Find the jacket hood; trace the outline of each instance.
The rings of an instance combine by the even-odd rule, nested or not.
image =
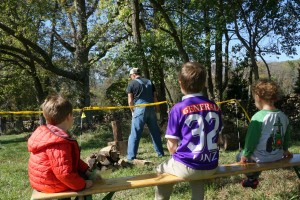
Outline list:
[[[55,126],[47,124],[48,125],[43,125],[38,127],[32,134],[28,140],[28,151],[34,153],[39,151],[44,148],[54,144],[62,143],[66,143],[69,142],[66,140],[73,140],[65,131]]]

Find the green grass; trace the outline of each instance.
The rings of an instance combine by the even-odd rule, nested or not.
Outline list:
[[[205,197],[208,200],[241,200],[293,200],[300,199],[300,180],[292,169],[279,169],[277,170],[267,171],[263,172],[260,178],[260,185],[256,190],[248,189],[244,189],[240,183],[244,176],[240,175],[207,181]],[[29,154],[27,151],[27,139],[28,134],[24,134],[0,136],[0,199],[7,200],[30,199],[32,189],[29,184],[27,173],[27,165]],[[135,166],[131,168],[127,168],[116,170],[110,173],[105,173],[105,178],[113,177],[117,177],[148,173],[154,172],[154,167],[169,157],[157,158],[156,153],[154,152],[152,143],[146,129],[140,144],[139,153],[139,157],[152,161],[152,164],[145,166]],[[94,132],[89,132],[85,133],[80,137],[78,137],[78,141],[81,145],[82,151],[82,159],[86,159],[90,154],[98,152],[101,148],[106,146],[107,142],[113,140],[112,132],[108,126],[103,126]],[[113,199],[121,200],[126,199],[130,199],[134,200],[138,199],[143,200],[154,199],[154,187],[145,188],[130,190],[116,192]],[[190,199],[190,189],[188,183],[179,183],[174,186],[174,190],[171,199],[176,200]],[[238,151],[221,151],[220,156],[220,164],[235,162],[235,157]],[[294,153],[300,153],[300,142],[295,142],[290,150]],[[102,199],[106,194],[96,194],[93,199]],[[124,133],[124,140],[129,133]]]
[[[21,135],[16,135],[0,136],[0,195],[0,199],[10,200],[23,199],[30,199],[31,188],[29,187],[29,183],[27,173],[27,165],[29,154],[27,150],[26,141],[26,134],[19,134]]]

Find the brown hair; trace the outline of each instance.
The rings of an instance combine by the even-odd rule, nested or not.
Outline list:
[[[60,124],[61,123],[66,119],[69,114],[72,114],[73,109],[72,105],[69,101],[65,99],[60,95],[52,94],[53,95],[49,95],[45,100],[42,105],[43,114],[47,122],[48,123],[54,125]]]
[[[276,82],[269,79],[259,79],[253,84],[252,89],[252,93],[254,97],[255,93],[257,95],[262,99],[267,101],[271,101],[275,102],[279,100],[280,98],[281,93],[280,88]]]
[[[206,71],[205,67],[204,67],[197,62],[186,62],[188,63],[184,63],[179,73],[178,78],[181,83],[181,86],[184,91],[188,93],[197,93],[202,91],[205,86],[206,80]]]

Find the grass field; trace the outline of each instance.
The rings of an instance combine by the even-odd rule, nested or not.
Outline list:
[[[235,176],[208,181],[206,188],[205,198],[209,200],[255,200],[293,200],[300,199],[300,181],[292,169],[279,169],[277,170],[267,171],[263,172],[260,178],[260,184],[256,190],[248,189],[243,188],[240,183],[244,175]],[[27,173],[27,165],[29,154],[27,151],[27,141],[28,133],[14,135],[0,135],[0,200],[19,200],[30,199],[32,189],[29,184]],[[152,164],[145,166],[135,166],[131,168],[126,168],[115,171],[109,174],[105,173],[104,178],[126,176],[136,174],[140,174],[153,172],[156,165],[169,157],[157,158],[154,152],[152,144],[148,134],[144,134],[140,144],[139,153],[139,157],[152,161]],[[80,137],[78,137],[78,141],[81,145],[82,151],[82,159],[87,158],[90,154],[98,152],[100,148],[105,147],[108,141],[112,141],[113,137],[109,127],[104,126],[93,132],[86,132]],[[114,199],[130,199],[134,200],[138,199],[142,200],[154,199],[154,187],[145,188],[116,192]],[[181,200],[190,199],[190,191],[188,183],[180,183],[175,186],[171,199],[174,200]],[[235,156],[239,151],[221,151],[220,156],[220,164],[227,163],[231,163],[235,161]],[[294,142],[290,150],[295,153],[300,153],[300,142]],[[94,195],[94,199],[101,199],[105,194]]]

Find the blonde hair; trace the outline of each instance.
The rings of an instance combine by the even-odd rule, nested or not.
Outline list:
[[[254,97],[255,93],[257,95],[262,99],[266,101],[270,101],[275,102],[279,100],[280,100],[281,95],[281,91],[279,85],[274,81],[267,79],[259,79],[253,84],[252,89],[252,93]]]
[[[48,124],[56,125],[61,123],[66,119],[69,114],[72,114],[73,110],[72,104],[67,100],[62,97],[61,95],[53,94],[47,97],[41,106],[42,110],[43,110],[43,114]]]
[[[184,63],[179,73],[178,78],[181,83],[181,85],[182,89],[188,93],[197,93],[202,91],[205,86],[206,80],[206,71],[205,67],[204,67],[197,62],[186,62],[188,63]]]

